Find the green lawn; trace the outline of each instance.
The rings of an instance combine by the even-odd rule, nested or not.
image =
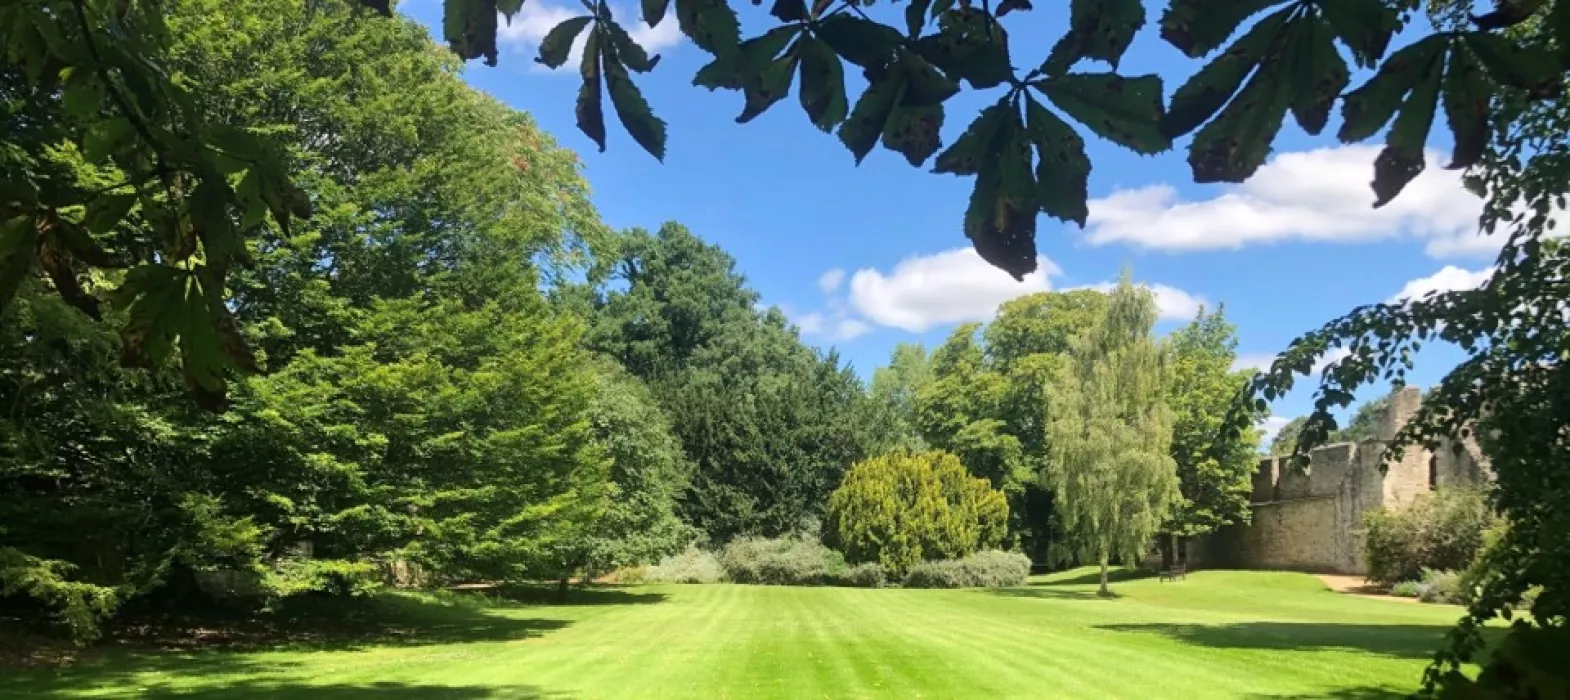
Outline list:
[[[1360,598],[1328,592],[1310,575],[1248,572],[1200,572],[1177,584],[1145,579],[1115,583],[1119,599],[1097,599],[1087,571],[1036,580],[1024,589],[948,591],[781,588],[730,585],[637,587],[583,591],[574,605],[493,604],[448,596],[399,596],[382,604],[398,610],[398,630],[260,651],[117,651],[60,670],[0,670],[0,696],[47,697],[412,699],[417,698],[1279,698],[1293,697],[1386,698],[1414,688],[1427,657],[1460,609]]]

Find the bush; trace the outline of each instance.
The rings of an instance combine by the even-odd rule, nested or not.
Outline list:
[[[1024,585],[1028,579],[1031,563],[1028,557],[1017,552],[985,551],[964,558],[920,563],[912,567],[904,580],[904,586],[911,588],[944,588],[1007,587]]]
[[[986,480],[971,476],[956,456],[944,452],[895,453],[872,458],[854,465],[829,500],[825,539],[854,563],[879,562],[890,575],[901,576],[913,565],[924,560],[957,558],[1000,545],[1006,533],[1009,512],[1006,498]]]
[[[1426,603],[1442,603],[1462,605],[1467,604],[1469,599],[1468,591],[1463,585],[1461,576],[1458,572],[1432,569],[1424,569],[1422,582],[1417,586],[1419,599]]]
[[[614,572],[612,576],[613,581],[618,584],[631,585],[635,585],[645,583],[649,581],[648,574],[649,567],[645,566],[633,566],[619,569]]]
[[[847,569],[839,578],[838,583],[843,586],[861,588],[884,588],[887,584],[887,573],[881,565],[874,562],[867,562]]]
[[[1365,516],[1365,545],[1370,579],[1383,584],[1419,579],[1425,568],[1452,571],[1467,570],[1483,547],[1484,532],[1495,526],[1498,520],[1481,491],[1468,488],[1448,488],[1420,496],[1407,507],[1392,511],[1374,511]]]
[[[1401,581],[1390,588],[1389,595],[1397,597],[1414,598],[1419,598],[1422,590],[1422,586],[1421,582],[1415,581]]]
[[[732,582],[773,585],[826,585],[836,582],[848,569],[843,556],[820,543],[804,537],[771,539],[749,537],[736,540],[725,547],[719,561],[728,577]]]
[[[718,559],[714,554],[690,545],[686,550],[679,554],[667,556],[656,565],[647,568],[645,575],[646,581],[661,583],[716,583],[725,580],[725,572]]]

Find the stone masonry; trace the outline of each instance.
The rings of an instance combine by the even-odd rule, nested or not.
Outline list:
[[[1435,453],[1418,447],[1409,448],[1400,460],[1381,472],[1380,461],[1389,440],[1417,411],[1422,400],[1417,388],[1407,387],[1393,395],[1380,423],[1376,439],[1328,445],[1311,450],[1307,470],[1294,469],[1286,458],[1263,458],[1254,476],[1251,502],[1252,520],[1248,525],[1230,526],[1188,544],[1188,562],[1191,567],[1295,570],[1321,573],[1366,574],[1362,537],[1363,514],[1380,507],[1399,508],[1430,489],[1453,484],[1478,483],[1489,478],[1486,462],[1475,444],[1467,443],[1458,455],[1448,444]]]

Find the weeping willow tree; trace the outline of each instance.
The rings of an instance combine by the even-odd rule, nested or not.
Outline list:
[[[1165,350],[1151,336],[1158,309],[1150,290],[1133,286],[1126,269],[1102,316],[1071,347],[1067,370],[1058,378],[1047,414],[1051,458],[1042,474],[1044,485],[1053,491],[1067,542],[1064,553],[1100,566],[1100,595],[1110,595],[1107,583],[1108,563],[1114,557],[1126,562],[1137,560],[1159,529],[1178,493],[1176,466],[1170,454],[1174,420],[1163,396],[1169,372]]]

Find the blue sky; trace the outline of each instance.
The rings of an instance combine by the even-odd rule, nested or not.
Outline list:
[[[1498,245],[1476,235],[1477,201],[1433,152],[1428,169],[1398,200],[1376,212],[1367,184],[1379,141],[1348,147],[1336,143],[1337,116],[1320,137],[1307,136],[1290,119],[1275,143],[1274,159],[1245,186],[1202,186],[1191,183],[1184,140],[1170,153],[1145,158],[1086,133],[1091,161],[1091,223],[1085,230],[1042,216],[1038,237],[1042,271],[1020,283],[974,258],[959,226],[972,181],[912,168],[897,154],[878,148],[859,167],[835,137],[812,127],[793,94],[747,125],[735,124],[742,96],[692,87],[690,78],[709,56],[679,37],[673,15],[653,29],[640,25],[632,2],[611,6],[636,37],[663,57],[655,72],[635,78],[669,130],[667,159],[658,163],[627,137],[607,105],[608,150],[603,154],[575,128],[572,105],[579,84],[575,68],[553,73],[534,63],[538,40],[558,21],[583,12],[570,0],[526,0],[524,11],[502,30],[503,54],[496,68],[472,61],[464,76],[472,85],[533,116],[561,145],[580,153],[601,215],[611,226],[652,228],[673,219],[727,250],[766,302],[785,308],[810,342],[837,349],[866,377],[900,340],[936,345],[962,320],[985,320],[1000,302],[1020,294],[1108,282],[1129,265],[1137,281],[1155,286],[1166,317],[1157,330],[1163,333],[1193,314],[1196,303],[1225,304],[1228,317],[1239,326],[1241,365],[1265,361],[1294,338],[1356,305],[1432,289],[1476,285],[1491,262]],[[1169,96],[1199,65],[1159,39],[1153,15],[1118,69],[1124,74],[1158,73]],[[1054,4],[1004,20],[1021,62],[1046,51],[1063,30],[1067,11]],[[979,109],[999,95],[968,91],[949,103],[943,141],[952,142]],[[1422,353],[1414,382],[1432,383],[1461,357],[1454,349],[1433,346]],[[439,32],[440,0],[406,0],[399,9]],[[1281,421],[1311,408],[1311,390],[1302,387],[1272,406]],[[749,37],[771,26],[765,8],[735,1]],[[1432,146],[1443,152],[1449,138],[1438,118]],[[904,11],[881,2],[872,9],[882,14]],[[1080,70],[1105,70],[1088,62]],[[850,85],[853,101],[862,85]]]

